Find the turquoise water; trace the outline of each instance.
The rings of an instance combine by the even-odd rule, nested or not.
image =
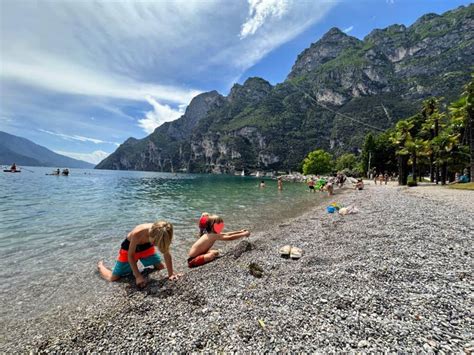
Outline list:
[[[70,176],[47,176],[51,168],[28,168],[19,174],[0,174],[0,291],[2,298],[0,321],[4,322],[22,318],[27,319],[37,317],[54,308],[72,306],[75,302],[90,301],[102,293],[113,292],[113,287],[100,279],[96,272],[96,262],[103,258],[108,266],[112,266],[122,240],[136,224],[166,219],[175,225],[175,234],[172,250],[176,270],[185,271],[186,252],[195,239],[198,220],[202,211],[219,214],[224,218],[227,230],[246,228],[252,231],[262,230],[264,222],[280,221],[295,216],[318,202],[319,194],[309,194],[304,184],[285,182],[283,191],[278,191],[274,180],[266,180],[267,186],[264,190],[257,187],[260,180],[252,177],[178,174],[73,169]]]

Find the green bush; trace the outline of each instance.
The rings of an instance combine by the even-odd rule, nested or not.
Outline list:
[[[308,174],[323,174],[331,172],[333,168],[333,159],[331,154],[321,149],[319,149],[309,153],[303,161],[303,174],[307,175]]]

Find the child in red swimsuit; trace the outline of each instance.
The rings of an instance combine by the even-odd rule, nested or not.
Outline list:
[[[221,217],[215,215],[211,216],[205,216],[205,222],[203,218],[201,218],[200,225],[205,226],[205,232],[201,236],[194,244],[191,248],[188,254],[188,265],[190,268],[203,265],[214,260],[219,255],[219,251],[211,249],[211,248],[217,240],[229,241],[238,239],[243,237],[247,237],[250,235],[250,231],[245,230],[223,233],[222,232],[224,228],[224,222]]]

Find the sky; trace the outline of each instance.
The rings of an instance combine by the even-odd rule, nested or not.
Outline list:
[[[216,90],[226,96],[234,83],[242,83],[250,76],[259,76],[274,84],[284,81],[299,53],[316,41],[332,27],[338,27],[349,35],[362,39],[375,28],[384,28],[395,23],[409,26],[421,15],[431,12],[439,14],[470,2],[458,0],[185,0],[168,1],[15,0],[0,0],[0,131],[24,137],[61,154],[94,163],[100,162],[129,137],[144,138],[162,123],[180,118],[193,97],[202,92]]]

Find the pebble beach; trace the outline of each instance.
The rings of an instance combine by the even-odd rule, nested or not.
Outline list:
[[[326,204],[317,206],[299,217],[271,225],[247,239],[226,244],[223,257],[199,268],[185,270],[184,276],[176,282],[167,281],[163,272],[147,274],[150,282],[144,290],[136,290],[131,279],[109,285],[117,290],[114,297],[98,299],[96,304],[87,304],[68,314],[59,313],[48,320],[37,319],[35,327],[25,328],[23,334],[1,345],[2,352],[181,352],[339,352],[343,351],[372,352],[378,351],[405,352],[473,353],[474,347],[472,307],[474,291],[473,275],[474,195],[473,191],[457,191],[428,187],[407,188],[368,185],[364,191],[336,190],[336,195],[325,201],[358,207],[359,213],[344,215],[326,213]],[[287,244],[301,248],[304,255],[298,260],[284,259],[279,254],[279,248]]]

